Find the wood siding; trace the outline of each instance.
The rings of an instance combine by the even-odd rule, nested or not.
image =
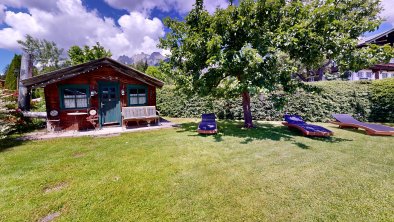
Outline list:
[[[103,67],[96,70],[82,74],[70,79],[64,80],[63,81],[47,85],[44,89],[45,92],[46,108],[48,114],[49,120],[60,119],[60,121],[55,123],[63,130],[76,130],[78,127],[77,122],[79,122],[79,129],[91,129],[95,127],[90,122],[86,121],[87,115],[83,116],[69,116],[67,113],[79,111],[80,112],[88,112],[89,108],[79,109],[72,109],[62,110],[60,103],[59,86],[67,84],[82,84],[89,85],[89,90],[90,92],[94,90],[98,93],[99,86],[99,82],[114,82],[119,83],[120,86],[119,93],[124,89],[125,95],[120,95],[120,103],[122,108],[128,106],[127,86],[130,84],[147,86],[148,90],[147,106],[156,106],[156,87],[148,85],[116,71],[110,67]],[[89,95],[89,101],[90,107],[96,108],[98,112],[100,108],[99,103],[99,94],[92,96]],[[55,117],[50,117],[49,112],[52,110],[59,110],[59,116]]]

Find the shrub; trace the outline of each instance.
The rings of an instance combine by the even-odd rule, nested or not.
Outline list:
[[[287,94],[283,92],[275,92],[263,95],[264,99],[260,100],[258,96],[252,97],[251,102],[253,119],[258,120],[273,120],[277,121],[282,120],[283,113],[292,113],[301,115],[308,121],[320,121],[325,122],[332,119],[331,114],[336,113],[347,113],[363,121],[385,121],[394,122],[393,112],[394,108],[394,79],[389,80],[365,81],[330,81],[311,83],[306,84],[306,89],[298,89],[294,94]],[[243,113],[241,103],[241,98],[227,99],[208,97],[189,96],[176,92],[173,86],[167,86],[157,92],[157,104],[158,108],[163,115],[173,117],[200,117],[201,113],[214,112],[220,119],[243,119]],[[285,99],[285,103],[282,109],[277,108],[277,103],[278,99]]]
[[[2,139],[6,137],[13,131],[16,124],[14,120],[14,116],[12,114],[13,110],[13,106],[12,99],[11,100],[12,95],[6,91],[1,89],[0,90],[0,139]]]
[[[14,133],[23,133],[31,131],[45,127],[45,121],[40,119],[33,119],[25,118],[22,113],[17,107],[17,93],[8,90],[4,90],[0,89],[0,139],[3,139]]]
[[[394,78],[387,79],[379,80],[373,82],[372,87],[372,97],[371,118],[373,120],[383,122],[394,122]]]

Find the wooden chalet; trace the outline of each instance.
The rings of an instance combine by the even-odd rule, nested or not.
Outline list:
[[[122,125],[122,108],[127,107],[133,107],[156,106],[156,87],[161,88],[165,83],[130,67],[109,58],[103,58],[94,61],[66,68],[23,80],[22,83],[29,88],[36,88],[40,87],[44,88],[45,96],[48,127],[54,130],[69,130],[92,129],[108,126]]]

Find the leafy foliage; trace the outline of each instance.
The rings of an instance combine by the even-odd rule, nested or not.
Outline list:
[[[39,39],[35,38],[30,35],[26,35],[24,40],[18,40],[18,43],[22,46],[22,50],[29,54],[33,56],[33,60],[35,64],[41,66],[40,73],[44,73],[58,69],[61,67],[61,60],[63,60],[62,56],[64,49],[58,48],[56,42],[50,41],[43,39]]]
[[[278,77],[276,70],[275,57],[269,56],[275,43],[271,41],[275,35],[280,23],[276,18],[280,12],[280,3],[265,4],[262,2],[242,1],[239,6],[230,6],[224,10],[218,10],[214,15],[210,15],[202,6],[202,1],[196,1],[195,7],[186,18],[184,23],[173,20],[166,20],[165,24],[172,30],[161,42],[161,47],[171,49],[170,63],[173,69],[171,70],[176,78],[178,85],[203,95],[214,94],[220,95],[227,94],[239,95],[243,92],[257,92],[259,87],[265,87],[272,88]]]
[[[161,68],[161,67],[154,66],[150,66],[146,69],[145,73],[158,79],[163,81],[167,83],[171,83],[172,81],[170,77],[168,75],[167,77],[165,73]]]
[[[112,53],[108,50],[107,50],[97,42],[95,46],[90,47],[86,45],[82,48],[78,46],[72,46],[68,51],[69,60],[68,63],[72,65],[76,65],[84,63],[98,59],[106,57],[111,57]]]
[[[378,81],[374,81],[372,85],[372,100],[371,115],[371,119],[378,121],[383,121],[394,122],[394,78],[389,78],[382,80]]]
[[[0,88],[0,139],[2,139],[6,137],[13,131],[15,126],[15,122],[12,121],[13,117],[12,112],[12,108],[11,110],[12,104],[11,95],[3,89]]]
[[[352,82],[342,81],[337,81],[309,83],[305,87],[297,89],[295,93],[288,94],[281,90],[266,93],[262,96],[255,96],[251,98],[251,104],[253,119],[258,120],[273,120],[277,121],[281,120],[284,113],[298,114],[310,121],[330,121],[332,113],[348,113],[361,120],[388,122],[394,122],[393,116],[394,104],[393,90],[394,79],[389,79],[385,80],[365,81]],[[219,99],[211,96],[201,97],[197,95],[189,96],[182,94],[173,87],[167,86],[157,92],[157,103],[158,109],[163,115],[173,117],[199,117],[203,113],[214,112],[219,118],[226,119],[243,119],[243,112],[241,106],[242,101],[238,98]],[[286,101],[282,101],[283,97]]]
[[[348,55],[353,53],[357,49],[358,41],[358,37],[369,31],[374,31],[379,25],[381,21],[378,15],[380,8],[378,0],[362,0],[332,1],[313,0],[311,1],[291,1],[282,9],[286,16],[282,17],[281,30],[280,34],[276,38],[282,47],[282,50],[289,54],[291,59],[298,61],[308,70],[317,69],[321,67],[330,60],[334,60],[338,63]],[[345,63],[341,63],[341,68],[353,70],[352,63],[345,67]],[[356,59],[356,56],[350,59]],[[360,65],[366,65],[365,63]]]
[[[31,119],[24,117],[22,113],[17,107],[17,96],[15,92],[10,90],[2,89],[0,87],[0,139],[3,139],[14,134],[19,133],[23,133],[33,131],[37,129],[42,129],[45,125],[45,121],[41,119]],[[36,105],[46,105],[44,104],[33,104]]]
[[[5,88],[11,90],[16,90],[17,88],[17,76],[19,76],[19,73],[21,65],[21,55],[14,55],[13,59],[8,67],[7,72],[5,72]]]

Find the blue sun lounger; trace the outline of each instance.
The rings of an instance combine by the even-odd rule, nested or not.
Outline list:
[[[211,113],[209,114],[202,114],[202,120],[199,124],[198,129],[198,133],[203,134],[216,134],[217,132],[217,127],[216,118],[215,114]]]
[[[290,128],[293,128],[299,130],[303,133],[304,136],[312,136],[325,137],[332,136],[333,132],[323,127],[306,123],[300,116],[296,115],[284,115],[284,118],[286,122],[282,122],[282,124]]]
[[[337,125],[341,128],[352,128],[356,129],[360,128],[365,130],[368,135],[388,135],[386,136],[394,135],[394,128],[392,127],[387,126],[378,124],[373,124],[361,122],[355,119],[351,116],[347,114],[332,114],[336,121],[334,121],[330,122]]]

